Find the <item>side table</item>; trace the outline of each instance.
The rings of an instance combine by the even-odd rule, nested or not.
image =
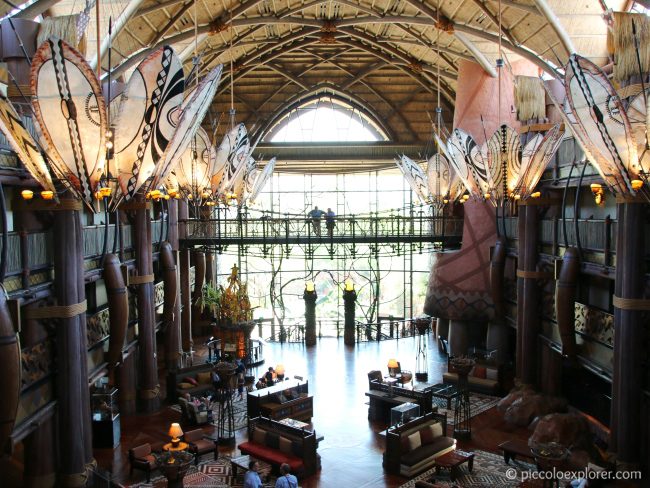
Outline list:
[[[162,447],[163,451],[170,452],[187,451],[189,446],[189,444],[181,441],[178,445],[179,446],[173,446],[172,443],[168,443],[163,445]]]

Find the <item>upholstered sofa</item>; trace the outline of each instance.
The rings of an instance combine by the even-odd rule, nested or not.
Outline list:
[[[497,395],[501,393],[501,386],[502,368],[494,362],[488,361],[479,361],[474,367],[468,376],[468,387],[470,391],[492,395]],[[443,382],[450,384],[458,384],[458,375],[448,367],[448,372],[443,373]],[[453,357],[449,356],[450,360]]]
[[[258,417],[250,420],[248,434],[249,440],[239,445],[240,453],[251,455],[272,465],[277,473],[281,464],[286,463],[290,466],[291,472],[300,478],[310,476],[321,468],[320,457],[317,452],[317,442],[315,432],[291,427],[263,417]]]
[[[201,396],[206,395],[209,391],[213,391],[212,374],[213,365],[209,363],[202,364],[180,369],[175,372],[168,375],[167,383],[168,385],[168,395],[171,400],[188,393],[192,396]]]
[[[432,412],[399,426],[389,428],[386,433],[386,449],[383,455],[383,466],[388,473],[411,477],[433,466],[437,457],[455,449],[456,440],[446,436],[446,416]]]

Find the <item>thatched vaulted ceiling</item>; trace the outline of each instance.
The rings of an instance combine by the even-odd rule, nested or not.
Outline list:
[[[100,37],[107,37],[109,16],[115,26],[111,64],[117,75],[127,75],[152,47],[171,43],[183,59],[187,73],[191,73],[195,46],[199,56],[199,74],[220,63],[224,64],[224,75],[210,115],[213,124],[223,113],[222,122],[228,118],[233,85],[236,120],[262,131],[288,107],[320,93],[335,94],[382,121],[393,142],[412,144],[431,140],[431,121],[440,96],[444,120],[452,119],[459,60],[474,60],[492,75],[498,52],[499,5],[503,28],[502,42],[508,62],[524,56],[549,73],[565,62],[571,47],[602,64],[607,60],[605,48],[606,25],[602,19],[602,6],[599,0],[375,0],[246,0],[239,2],[215,0],[99,0],[101,14]],[[85,4],[80,0],[37,0],[32,13],[40,2],[48,8],[43,15],[59,16],[79,12]],[[87,54],[89,61],[96,58],[96,40],[88,37]],[[607,6],[616,9],[625,8],[629,1],[607,0]],[[92,18],[87,32],[94,33],[96,28]],[[107,69],[107,56],[102,56],[102,67]],[[552,23],[557,18],[560,28]]]

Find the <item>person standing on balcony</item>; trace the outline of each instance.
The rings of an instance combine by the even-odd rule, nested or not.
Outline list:
[[[335,225],[335,218],[336,214],[332,210],[331,208],[328,208],[326,213],[325,215],[326,225],[328,236],[328,237],[332,238],[333,236],[333,232]]]
[[[319,206],[314,206],[314,207],[308,214],[309,219],[311,217],[314,234],[317,236],[321,236],[321,220],[324,212],[317,207]]]

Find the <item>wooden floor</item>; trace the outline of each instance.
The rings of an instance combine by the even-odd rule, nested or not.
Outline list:
[[[415,338],[359,344],[355,347],[344,346],[342,339],[324,338],[315,347],[307,348],[300,344],[269,344],[265,351],[266,362],[255,371],[256,376],[261,376],[268,367],[283,363],[288,377],[299,375],[309,380],[309,389],[314,398],[313,426],[324,439],[318,448],[323,461],[321,472],[301,482],[302,488],[347,486],[362,487],[396,487],[405,482],[406,478],[385,474],[382,468],[382,455],[385,438],[377,434],[387,426],[367,421],[366,392],[368,383],[367,372],[373,369],[386,370],[388,359],[393,357],[399,360],[405,370],[415,368]],[[95,456],[101,468],[111,471],[114,480],[119,482],[129,480],[128,449],[143,442],[167,440],[166,432],[171,422],[178,421],[180,414],[164,407],[159,413],[152,415],[139,415],[122,418],[122,443],[116,450],[95,450]],[[526,439],[531,434],[524,429],[512,430],[505,425],[497,411],[493,409],[472,419],[473,439],[468,443],[459,442],[459,447],[474,448],[497,452],[497,445],[507,439],[515,437]],[[446,359],[440,355],[434,341],[429,338],[429,382],[442,380],[442,372],[446,370]],[[246,437],[246,429],[237,432],[237,444]],[[143,480],[143,473],[136,471],[131,481]],[[221,447],[224,453],[239,452],[232,449]],[[207,427],[205,432],[212,432],[215,428]]]

